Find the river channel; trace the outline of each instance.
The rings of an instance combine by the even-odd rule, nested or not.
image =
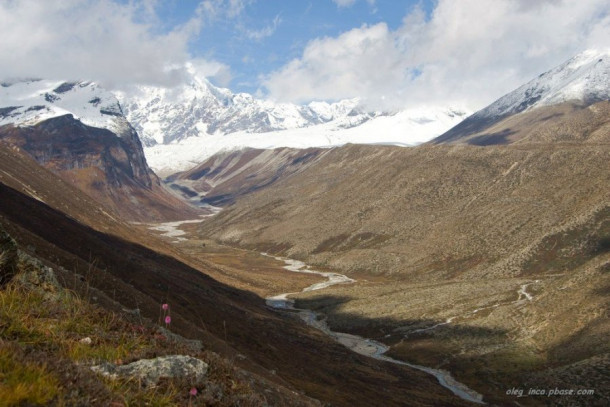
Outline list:
[[[332,331],[326,322],[325,318],[312,310],[295,308],[295,301],[289,297],[296,293],[283,293],[266,298],[266,304],[275,309],[296,311],[305,323],[321,331],[354,352],[382,361],[407,366],[424,372],[434,376],[442,386],[448,389],[457,396],[470,402],[481,404],[485,404],[482,400],[483,396],[454,379],[448,371],[409,363],[383,355],[390,349],[384,344],[374,340],[351,334]],[[327,280],[304,288],[301,292],[320,290],[338,284],[350,284],[357,281],[344,275],[330,272],[323,272],[312,270],[303,262],[296,260],[272,256],[262,252],[262,254],[276,259],[285,262],[284,269],[292,272],[312,274],[318,274]]]

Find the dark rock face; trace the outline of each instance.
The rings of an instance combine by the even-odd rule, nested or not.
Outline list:
[[[103,171],[109,184],[120,187],[128,178],[146,188],[150,188],[155,177],[148,168],[136,132],[132,129],[120,138],[109,130],[87,126],[70,115],[50,119],[31,127],[13,127],[0,132],[0,137],[25,150],[40,163],[53,169],[59,171],[97,167]]]
[[[0,141],[19,148],[26,152],[40,164],[59,175],[66,181],[76,186],[110,210],[129,220],[150,221],[177,220],[192,217],[198,212],[166,191],[158,178],[147,165],[140,140],[135,130],[125,121],[118,121],[116,133],[109,130],[85,125],[70,114],[43,121],[35,125],[18,127],[11,125],[0,127]]]
[[[52,91],[58,94],[65,93],[73,89],[78,83],[79,82],[64,82]]]
[[[14,276],[16,274],[17,270],[18,252],[16,243],[8,233],[0,226],[0,288],[7,284]]]
[[[8,106],[10,107],[6,107],[0,108],[0,118],[3,118],[10,117],[11,113],[12,112],[17,109],[21,107],[19,106]]]

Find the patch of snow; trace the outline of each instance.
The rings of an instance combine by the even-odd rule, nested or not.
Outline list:
[[[114,95],[102,88],[94,82],[87,82],[83,81],[71,82],[48,80],[27,80],[4,83],[0,87],[0,125],[11,124],[19,126],[29,126],[51,118],[71,114],[78,120],[89,126],[107,129],[120,135],[129,127],[118,101]]]
[[[585,101],[610,100],[610,49],[601,49],[599,50],[588,50],[579,54],[557,67],[540,75],[531,81],[499,99],[484,109],[476,113],[471,117],[478,118],[496,117],[523,112],[537,107],[553,105],[572,100]]]
[[[362,144],[385,144],[403,146],[412,146],[432,139],[462,121],[466,116],[465,109],[449,109],[433,107],[421,107],[421,108],[405,110],[392,115],[379,115],[359,125],[352,125],[352,116],[313,126],[260,133],[241,131],[223,135],[199,134],[169,143],[149,146],[144,149],[148,164],[158,173],[170,173],[188,169],[197,165],[213,155],[222,151],[237,150],[245,147],[264,149],[271,149],[280,147],[303,148],[316,147],[329,148],[349,143]]]

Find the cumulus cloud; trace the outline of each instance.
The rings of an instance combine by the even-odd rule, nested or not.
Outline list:
[[[191,19],[167,32],[159,29],[160,23],[155,13],[156,0],[132,1],[122,4],[107,0],[64,0],[57,2],[30,0],[0,1],[0,54],[5,62],[0,65],[0,78],[47,77],[85,79],[94,79],[111,87],[133,82],[152,84],[171,85],[180,81],[185,71],[185,65],[189,59],[188,42],[198,34],[206,16],[205,3],[201,3]],[[216,71],[219,75],[227,77],[226,67],[217,66]]]
[[[435,104],[466,103],[473,107],[481,107],[540,73],[560,63],[586,48],[610,46],[610,7],[607,0],[542,0],[533,2],[528,0],[496,0],[483,6],[480,0],[439,0],[431,15],[427,16],[421,9],[416,8],[406,15],[401,26],[391,31],[386,24],[364,25],[335,37],[318,38],[308,43],[301,56],[263,78],[262,83],[268,95],[276,100],[303,102],[316,99],[336,100],[361,96],[373,107],[383,108],[400,107],[424,103]]]

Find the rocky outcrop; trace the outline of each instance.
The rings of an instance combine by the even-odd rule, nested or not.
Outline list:
[[[148,166],[137,133],[128,124],[118,134],[106,129],[85,125],[70,114],[51,118],[31,126],[20,126],[8,125],[0,127],[0,140],[25,151],[44,167],[54,172],[115,212],[130,220],[145,221],[174,220],[194,217],[197,211],[165,190],[157,177]]]
[[[208,364],[194,357],[181,355],[173,355],[171,356],[165,356],[152,359],[143,359],[126,365],[118,366],[110,363],[106,363],[92,367],[91,369],[100,374],[113,378],[122,377],[126,377],[138,379],[146,386],[155,386],[162,378],[190,378],[196,383],[205,379],[208,371]]]
[[[20,263],[25,265],[15,279],[19,282],[21,286],[30,290],[40,292],[46,299],[58,299],[63,291],[63,288],[57,279],[56,275],[53,268],[46,266],[38,259],[20,250],[19,255]]]

